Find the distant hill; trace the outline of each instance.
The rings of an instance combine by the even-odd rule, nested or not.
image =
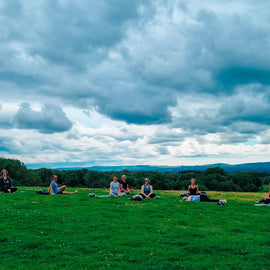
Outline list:
[[[186,166],[174,166],[176,167],[168,166],[154,166],[146,165],[124,166],[88,166],[90,167],[78,166],[75,167],[70,164],[48,164],[44,165],[40,164],[30,165],[26,166],[30,169],[42,168],[43,167],[56,169],[61,170],[71,170],[84,169],[100,171],[102,172],[111,171],[119,172],[124,170],[135,171],[157,171],[161,173],[169,172],[171,173],[175,173],[183,171],[203,171],[209,168],[218,167],[222,168],[229,173],[233,173],[239,171],[257,171],[261,172],[270,173],[270,162],[262,162],[260,163],[250,163],[234,165],[226,164],[223,163],[206,165]]]

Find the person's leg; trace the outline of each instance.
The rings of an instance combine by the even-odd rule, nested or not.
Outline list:
[[[129,193],[134,191],[132,190],[134,189],[129,189],[128,191]]]
[[[157,195],[153,193],[152,193],[150,196],[150,198],[153,198]]]
[[[144,194],[138,194],[141,195],[143,198],[144,200],[146,198]]]
[[[217,202],[215,203],[219,202],[219,199],[211,199],[206,195],[200,195],[200,201],[203,202]]]
[[[75,194],[79,192],[77,190],[73,192],[62,191],[62,194]]]
[[[267,199],[263,202],[266,204],[270,204],[270,199]]]
[[[77,189],[75,192],[69,192],[65,191],[66,187],[66,185],[64,185],[60,187],[59,190],[59,194],[74,194],[78,193]]]
[[[11,193],[13,193],[17,192],[18,189],[16,188],[11,188]]]
[[[62,185],[64,186],[59,187],[59,191],[64,192],[66,188],[66,185]]]

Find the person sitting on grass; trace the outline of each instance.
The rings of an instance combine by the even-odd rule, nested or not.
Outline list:
[[[200,195],[200,191],[199,190],[198,185],[196,185],[196,181],[195,178],[192,178],[191,181],[191,183],[188,187],[188,194],[191,195]]]
[[[120,183],[120,192],[124,192],[124,193],[128,194],[134,191],[132,190],[134,189],[129,189],[129,188],[126,175],[122,175],[121,179],[122,181]]]
[[[109,195],[112,196],[116,197],[120,196],[120,184],[119,184],[117,175],[113,175],[113,180],[110,184],[110,191]]]
[[[4,168],[1,172],[2,176],[0,178],[0,192],[9,193],[15,193],[17,190],[17,188],[12,188],[12,183],[11,179],[8,175],[8,171],[5,169]]]
[[[183,199],[183,201],[187,201],[204,202],[213,202],[223,205],[228,202],[225,200],[214,199],[210,199],[209,196],[205,195],[191,195],[189,196],[185,196]]]
[[[142,185],[141,189],[141,193],[140,195],[144,198],[142,199],[149,198],[154,198],[156,196],[153,192],[153,189],[151,184],[150,186],[150,182],[149,178],[145,178],[144,181],[144,185]]]
[[[268,204],[269,206],[270,202],[270,183],[269,185],[269,192],[268,196],[267,196],[263,199],[259,201],[259,203],[266,204]]]
[[[51,182],[49,188],[49,193],[52,194],[75,194],[79,191],[76,190],[75,192],[69,192],[65,191],[66,187],[65,185],[62,186],[58,188],[56,181],[57,183],[57,175],[53,175],[51,179]]]

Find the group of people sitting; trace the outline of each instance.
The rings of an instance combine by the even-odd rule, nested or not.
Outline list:
[[[220,205],[224,205],[228,201],[217,199],[210,199],[210,197],[204,193],[200,192],[198,185],[196,185],[196,181],[193,177],[186,193],[179,195],[183,197],[183,201],[206,202],[214,202]],[[121,176],[121,180],[122,181],[118,182],[118,176],[113,174],[113,178],[110,184],[110,188],[109,195],[104,195],[99,197],[117,197],[132,193],[134,189],[130,189],[128,183],[126,174]],[[17,191],[17,188],[12,188],[12,180],[8,175],[8,171],[4,168],[1,172],[0,181],[0,192],[5,193],[13,193]],[[53,174],[50,184],[49,189],[47,194],[75,194],[79,192],[76,190],[73,192],[67,192],[65,185],[58,187],[57,182],[58,176]],[[150,198],[158,198],[154,192],[153,194],[153,188],[150,182],[149,178],[145,178],[144,183],[141,187],[141,193],[135,196],[139,196],[143,199]],[[262,204],[270,205],[270,188],[269,191],[269,195],[263,199],[258,202]],[[95,193],[94,196],[88,196],[91,197],[96,197]]]
[[[116,197],[125,195],[130,193],[133,192],[133,191],[134,190],[129,188],[126,175],[122,175],[120,184],[118,181],[118,179],[117,175],[113,175],[113,180],[110,184],[110,192],[109,196],[113,196]],[[153,198],[157,196],[153,193],[153,188],[148,177],[144,179],[144,183],[141,187],[141,192],[139,195],[143,197],[143,199],[148,198]]]

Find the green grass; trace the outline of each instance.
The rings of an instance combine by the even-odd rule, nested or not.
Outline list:
[[[270,207],[254,207],[254,202],[264,196],[260,193],[243,193],[209,192],[212,198],[220,198],[227,199],[228,203],[225,207],[219,206],[214,203],[204,203],[182,202],[178,196],[179,191],[156,191],[163,198],[158,200],[145,200],[141,202],[128,201],[127,197],[117,198],[87,198],[87,189],[80,189],[77,195],[45,196],[34,194],[37,188],[21,187],[17,194],[0,194],[0,234],[1,256],[0,269],[150,269],[270,269],[270,234],[269,225]],[[98,194],[108,193],[104,190],[93,190]]]

